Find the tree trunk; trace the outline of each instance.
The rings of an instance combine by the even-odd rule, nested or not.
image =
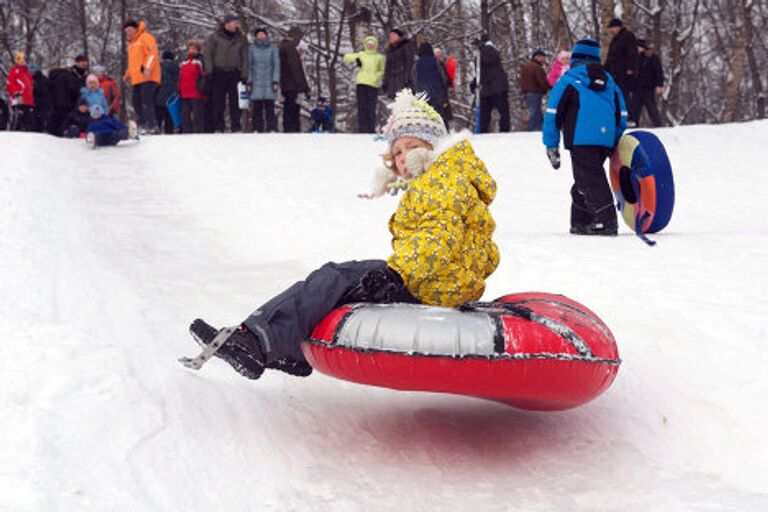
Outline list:
[[[489,11],[488,0],[481,0],[480,5],[480,12],[481,30],[484,34],[488,34],[490,37],[490,16]]]
[[[600,0],[602,8],[601,11],[601,18],[602,20],[601,25],[598,30],[599,39],[603,53],[603,59],[607,55],[607,51],[612,37],[606,28],[610,20],[615,17],[614,11],[615,9],[615,4],[614,0]]]
[[[739,91],[745,71],[746,65],[746,48],[750,38],[749,30],[752,26],[743,19],[742,20],[734,46],[734,50],[730,60],[729,73],[729,78],[725,90],[723,108],[720,121],[724,123],[733,122],[736,117],[736,112],[739,96]],[[741,15],[743,17],[748,10],[745,5],[751,0],[741,0],[741,12],[736,14],[737,18]]]
[[[566,28],[565,15],[562,8],[561,0],[549,0],[548,5],[552,28],[552,39],[555,41],[557,50],[570,46]]]
[[[750,67],[752,84],[756,101],[756,107],[755,118],[760,119],[765,118],[765,94],[762,81],[760,74],[761,69],[758,65],[754,47],[755,44],[752,6],[751,2],[745,2],[744,9],[744,17],[745,27],[748,33],[746,51],[748,62]]]

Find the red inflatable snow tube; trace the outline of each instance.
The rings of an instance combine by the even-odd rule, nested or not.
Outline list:
[[[315,327],[310,339],[303,343],[302,350],[309,363],[318,371],[348,381],[402,390],[450,393],[499,401],[522,409],[545,410],[561,410],[579,406],[595,398],[608,388],[616,377],[620,361],[615,341],[608,327],[591,311],[579,303],[561,295],[531,292],[505,296],[491,303],[471,303],[459,309],[407,304],[353,304],[336,309]]]

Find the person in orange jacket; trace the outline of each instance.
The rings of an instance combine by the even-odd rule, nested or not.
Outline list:
[[[123,29],[128,42],[128,66],[123,79],[132,86],[132,102],[139,126],[146,132],[157,133],[157,125],[155,113],[155,97],[161,78],[160,61],[155,38],[146,29],[146,23],[142,21],[129,20],[124,23]]]

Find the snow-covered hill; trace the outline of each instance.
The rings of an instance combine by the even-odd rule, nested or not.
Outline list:
[[[526,412],[483,400],[363,387],[316,374],[304,380],[269,372],[258,382],[245,381],[218,360],[196,373],[180,367],[177,357],[196,353],[186,327],[198,315],[223,326],[237,323],[268,298],[325,261],[387,257],[389,244],[386,222],[397,200],[359,201],[383,147],[366,136],[252,135],[152,137],[137,145],[88,151],[83,142],[29,134],[0,133],[0,344],[0,511],[226,511],[623,510],[763,511],[768,509],[768,414],[765,405],[768,394],[768,216],[764,215],[768,175],[761,153],[768,139],[768,121],[737,125],[684,127],[656,131],[671,152],[678,197],[674,217],[654,248],[647,247],[625,228],[616,240],[568,236],[570,166],[551,171],[536,134],[487,135],[473,143],[501,186],[493,208],[503,263],[489,281],[486,298],[527,290],[563,293],[591,307],[613,330],[624,362],[615,383],[603,396],[576,410],[553,413]]]

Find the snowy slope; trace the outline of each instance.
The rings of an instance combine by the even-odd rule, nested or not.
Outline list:
[[[550,170],[536,134],[488,135],[475,140],[476,149],[500,184],[494,208],[503,263],[488,282],[487,300],[509,292],[533,290],[563,293],[591,307],[613,329],[624,363],[614,384],[603,396],[576,410],[554,413],[527,412],[476,399],[369,388],[317,375],[303,381],[269,371],[259,382],[245,381],[218,360],[196,373],[180,367],[175,358],[197,351],[185,329],[197,315],[224,326],[237,323],[265,300],[325,261],[386,257],[390,248],[386,224],[397,200],[359,201],[382,147],[365,136],[253,135],[153,137],[136,146],[89,151],[82,142],[29,134],[0,133],[0,322],[3,355],[0,369],[0,511],[17,511],[479,510],[653,510],[768,511],[768,413],[764,407],[768,390],[768,217],[763,213],[768,176],[758,152],[768,139],[768,121],[737,125],[684,127],[657,131],[672,156],[678,194],[674,217],[654,248],[645,247],[625,226],[619,239],[591,239],[568,236],[570,169]]]

